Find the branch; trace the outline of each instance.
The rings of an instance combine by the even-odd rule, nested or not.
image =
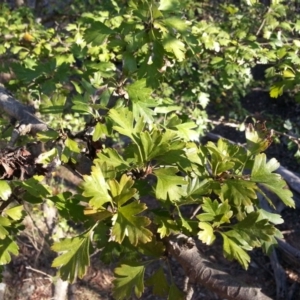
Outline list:
[[[259,288],[252,287],[240,281],[226,272],[221,270],[220,267],[214,264],[202,255],[197,248],[193,240],[182,234],[170,237],[167,241],[167,251],[180,263],[191,282],[202,285],[218,294],[221,298],[225,298],[231,300],[270,300],[272,299],[262,293]]]
[[[37,132],[49,130],[49,127],[42,121],[36,117],[29,106],[23,104],[13,97],[4,87],[0,85],[0,109],[6,113],[10,118],[19,121],[19,125],[15,128],[11,138],[10,145],[13,146],[17,139],[19,135],[23,135],[30,134],[35,135]]]

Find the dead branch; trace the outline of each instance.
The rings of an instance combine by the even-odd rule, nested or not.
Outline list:
[[[197,248],[193,240],[182,234],[171,236],[166,242],[168,251],[181,265],[192,283],[200,284],[213,291],[223,298],[235,300],[271,300],[271,298],[262,293],[260,289],[255,287],[250,286],[240,281],[226,272],[222,270],[216,265],[203,256]]]

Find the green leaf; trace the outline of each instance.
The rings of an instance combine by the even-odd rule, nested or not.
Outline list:
[[[93,232],[91,231],[73,238],[67,238],[59,242],[54,243],[51,249],[57,252],[64,252],[54,259],[51,267],[56,267],[60,268],[58,272],[59,276],[64,280],[67,280],[73,283],[77,276],[81,279],[85,275],[87,268],[90,264],[90,246],[91,236]]]
[[[227,171],[229,171],[235,166],[235,162],[232,156],[234,156],[233,155],[225,150],[224,145],[225,141],[221,139],[220,139],[216,146],[214,143],[210,142],[207,143],[206,147],[211,155],[210,161],[212,174],[215,176],[221,175],[223,173]]]
[[[15,256],[19,254],[19,248],[17,244],[8,236],[5,237],[5,238],[0,241],[0,265],[4,265],[10,263],[11,259],[11,254],[15,255]]]
[[[135,72],[137,69],[137,62],[133,54],[129,52],[124,52],[123,55],[123,65],[124,71],[130,74],[131,73]]]
[[[277,82],[279,83],[275,83],[272,87],[271,85],[270,92],[270,97],[273,98],[277,98],[283,94],[284,89],[285,85],[284,82]]]
[[[128,169],[130,169],[130,166],[128,162],[126,162],[120,154],[115,149],[107,148],[108,149],[104,149],[100,152],[97,155],[99,159],[99,162],[105,162],[108,164],[107,165],[111,166],[117,170],[118,171],[122,171]],[[98,162],[98,158],[96,161]]]
[[[97,141],[102,138],[106,138],[105,137],[108,133],[106,125],[99,122],[97,122],[96,126],[95,126],[92,138],[93,141]]]
[[[41,164],[45,166],[49,165],[52,161],[58,157],[58,150],[56,148],[52,148],[52,149],[46,152],[41,153],[36,159],[35,163]]]
[[[173,10],[174,12],[174,9],[178,8],[180,5],[180,1],[178,0],[160,0],[159,3],[159,5],[158,9],[164,11]]]
[[[155,115],[155,111],[151,108],[156,106],[156,105],[155,101],[149,99],[148,101],[144,102],[141,101],[135,102],[132,103],[132,109],[134,117],[136,120],[140,117],[142,117],[145,121],[145,122],[149,124],[153,123],[154,120],[153,115]]]
[[[129,137],[134,140],[133,133],[134,135],[134,120],[132,112],[130,111],[126,108],[121,108],[117,110],[112,108],[109,112],[109,116],[113,121],[119,125],[120,126],[113,126],[114,129],[120,133]]]
[[[67,97],[65,95],[57,93],[55,93],[50,97],[46,96],[48,95],[43,95],[43,98],[40,106],[39,109],[42,114],[62,114],[64,109]]]
[[[140,242],[141,243],[146,243],[152,240],[152,232],[146,228],[151,222],[150,219],[144,216],[136,216],[146,210],[146,205],[137,201],[134,201],[126,205],[119,207],[118,211],[111,220],[113,220],[112,235],[115,241],[121,244],[127,235],[131,244],[136,245]]]
[[[252,247],[257,247],[261,246],[261,241],[269,241],[275,233],[275,227],[269,223],[267,219],[262,219],[262,215],[258,212],[252,212],[246,216],[243,220],[233,226],[233,228],[240,236],[247,243]],[[239,237],[239,243],[241,240]]]
[[[185,20],[175,17],[168,17],[170,18],[165,18],[163,21],[167,27],[168,27],[172,30],[176,29],[178,31],[182,33],[184,33],[188,28],[188,26]]]
[[[108,186],[102,173],[101,167],[100,167],[99,163],[96,163],[92,168],[92,170],[91,175],[84,175],[84,180],[81,186],[83,190],[83,196],[90,198],[89,204],[93,207],[97,209],[97,208],[101,208],[104,204],[108,202],[112,202],[112,199],[108,191]]]
[[[199,134],[196,130],[192,130],[198,127],[197,126],[194,122],[185,122],[181,124],[175,126],[177,129],[180,137],[184,139],[186,141],[199,141]]]
[[[115,278],[113,282],[114,285],[113,292],[114,297],[119,300],[131,298],[133,290],[136,295],[139,299],[144,291],[144,280],[145,266],[141,265],[132,265],[122,264],[114,270]]]
[[[11,225],[11,221],[9,219],[2,216],[0,216],[0,238],[1,240],[5,239],[8,234],[9,234],[5,227],[9,227]]]
[[[253,200],[257,199],[256,190],[256,184],[253,182],[248,181],[244,180],[234,179],[228,179],[222,184],[221,191],[221,198],[224,200],[228,200],[236,206],[244,205],[245,206],[249,206],[253,205]]]
[[[156,197],[158,199],[166,200],[168,199],[172,201],[179,201],[184,194],[184,190],[180,188],[183,185],[189,184],[188,183],[183,177],[179,176],[175,175],[177,174],[179,170],[175,167],[170,167],[168,168],[163,168],[155,170],[154,169],[154,173],[157,178],[157,183],[155,191]]]
[[[251,180],[260,184],[268,190],[274,193],[282,200],[284,204],[291,207],[295,207],[294,201],[292,198],[293,194],[287,187],[286,183],[279,174],[271,173],[276,170],[279,166],[279,164],[276,159],[272,159],[267,162],[266,160],[266,156],[263,152],[262,154],[258,154],[255,158],[254,163],[251,174]]]
[[[21,182],[22,187],[31,195],[34,197],[36,196],[41,199],[46,198],[50,195],[50,191],[46,188],[48,187],[45,183],[41,183],[41,182],[44,178],[44,176],[35,176],[32,178],[28,179],[25,181]]]
[[[39,141],[45,142],[54,140],[58,138],[59,137],[59,133],[55,131],[51,130],[47,130],[49,131],[39,132],[37,133],[37,137]]]
[[[250,256],[232,239],[225,234],[227,233],[224,233],[220,232],[223,238],[223,246],[224,256],[228,259],[230,260],[235,259],[246,269],[248,268],[250,260]]]
[[[165,244],[164,246],[163,242],[159,241],[156,240],[155,236],[153,236],[151,241],[147,243],[138,245],[138,251],[144,255],[147,256],[156,257],[154,258],[160,259],[164,254],[166,249],[165,248]]]
[[[72,196],[72,192],[64,192],[48,198],[50,200],[54,203],[59,213],[63,218],[68,219],[72,218],[72,221],[77,222],[83,221],[84,218],[83,209],[82,205],[80,205],[81,197]]]
[[[173,53],[176,58],[179,62],[183,61],[185,58],[185,53],[186,49],[185,48],[185,44],[181,41],[177,39],[172,37],[169,37],[163,41],[163,46],[166,51],[169,52]]]
[[[15,206],[5,210],[5,214],[15,221],[20,220],[22,218],[24,209],[23,206],[24,205],[19,205]]]
[[[212,227],[209,223],[205,222],[200,222],[199,224],[199,228],[202,230],[198,232],[198,238],[204,243],[208,245],[212,245],[216,238],[215,234],[214,236],[214,231]]]
[[[116,204],[120,207],[124,204],[129,200],[132,199],[137,192],[137,190],[131,187],[134,185],[134,179],[133,181],[131,177],[128,177],[125,173],[121,178],[120,183],[115,180],[109,180],[108,182],[113,200]]]
[[[278,225],[284,223],[284,221],[281,215],[269,212],[263,209],[259,209],[258,211],[260,214],[262,218],[266,219],[270,222],[276,225]]]
[[[8,200],[12,192],[10,185],[4,180],[0,180],[0,198],[5,201]]]
[[[85,33],[84,34],[84,39],[85,39],[87,43],[93,43],[91,44],[95,46],[99,45],[102,45],[103,43],[110,34],[114,33],[114,31],[101,22],[97,21],[99,22],[93,22],[90,28],[86,29]]]
[[[147,87],[146,84],[146,79],[143,78],[143,79],[138,80],[131,84],[126,87],[130,100],[134,101],[135,102],[140,101],[145,102],[149,99],[150,95],[151,97],[152,89]]]
[[[155,295],[165,298],[168,293],[169,289],[169,285],[165,275],[164,272],[163,267],[162,269],[161,267],[157,270],[147,279],[146,284],[147,286],[151,286],[152,288],[152,293]]]
[[[162,239],[167,236],[168,236],[173,233],[177,233],[180,232],[180,228],[177,224],[172,218],[168,212],[159,210],[155,210],[157,211],[153,211],[154,215],[154,221],[158,226],[157,232],[160,234],[160,238]]]
[[[187,231],[192,232],[192,228],[188,221],[189,220],[183,217],[179,207],[177,205],[177,209],[178,215],[179,216],[183,229],[184,227]]]
[[[233,213],[229,204],[228,205],[228,200],[224,201],[225,202],[220,203],[216,200],[212,201],[210,198],[204,197],[203,200],[202,208],[204,212],[198,215],[197,216],[197,220],[198,219],[202,222],[213,222],[213,226],[218,227],[222,224],[225,223],[230,223],[230,218],[232,217]]]
[[[64,143],[65,145],[61,157],[62,162],[66,163],[70,160],[74,163],[76,163],[76,159],[74,158],[77,156],[75,155],[80,153],[80,149],[78,143],[68,137],[67,138]]]
[[[168,300],[182,300],[186,299],[185,294],[179,289],[178,288],[173,282],[170,287],[168,296]]]

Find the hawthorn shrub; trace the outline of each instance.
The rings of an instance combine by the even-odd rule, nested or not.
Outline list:
[[[247,251],[260,246],[268,255],[281,234],[275,226],[283,221],[279,215],[263,209],[258,199],[260,193],[273,205],[265,190],[269,190],[280,198],[285,205],[293,207],[292,193],[287,189],[284,180],[275,172],[279,165],[275,158],[268,160],[264,152],[272,140],[271,134],[261,122],[246,128],[247,146],[234,145],[223,139],[202,145],[199,139],[209,127],[205,108],[209,102],[228,97],[237,108],[240,104],[237,100],[253,86],[251,68],[257,63],[272,63],[267,70],[271,96],[278,97],[287,87],[297,93],[299,59],[297,54],[300,42],[292,37],[299,34],[299,21],[294,22],[291,8],[275,0],[269,9],[256,1],[242,1],[243,5],[221,4],[214,9],[207,0],[202,2],[167,0],[132,0],[128,1],[90,1],[94,11],[81,13],[82,1],[77,1],[66,11],[58,12],[65,16],[54,26],[45,26],[37,21],[33,11],[26,6],[13,11],[4,4],[0,4],[0,67],[2,73],[11,74],[5,85],[22,104],[25,112],[33,105],[46,128],[33,135],[23,135],[18,128],[25,123],[21,112],[13,115],[0,96],[0,107],[18,121],[19,125],[9,118],[1,118],[1,139],[10,146],[1,150],[1,165],[0,196],[2,200],[0,222],[0,264],[7,264],[19,251],[16,238],[26,213],[23,206],[26,202],[37,206],[46,201],[52,202],[62,218],[82,225],[82,232],[54,243],[52,249],[59,254],[52,263],[61,278],[70,282],[83,277],[90,263],[90,254],[96,249],[102,249],[100,258],[107,262],[120,261],[115,270],[114,295],[117,299],[129,298],[133,292],[138,298],[143,294],[145,270],[156,260],[161,263],[148,282],[162,282],[162,288],[154,292],[178,300],[181,294],[174,284],[168,285],[164,265],[166,242],[171,235],[183,233],[212,246],[218,234],[223,240],[223,255],[230,260],[235,259],[246,269],[251,259]],[[45,179],[50,172],[62,165],[75,169],[83,161],[91,168],[89,172],[78,174],[82,181],[76,192],[65,191],[55,194]],[[186,206],[200,207],[194,218],[187,213]],[[288,13],[292,22],[281,22]],[[17,127],[18,137],[11,142],[12,136]],[[43,144],[40,152],[31,150]]]

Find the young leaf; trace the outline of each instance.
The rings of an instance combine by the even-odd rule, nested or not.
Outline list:
[[[90,264],[90,243],[92,231],[85,233],[73,238],[67,238],[61,241],[54,244],[51,249],[57,252],[63,252],[62,254],[53,260],[52,267],[59,267],[58,275],[64,280],[68,280],[72,282],[76,279],[77,275],[80,279],[85,275],[87,268]]]
[[[144,290],[144,278],[145,266],[141,265],[131,265],[123,264],[114,270],[115,278],[113,282],[114,285],[113,292],[114,297],[119,300],[125,299],[129,299],[134,291],[136,297],[140,298]]]
[[[199,224],[199,228],[202,229],[202,230],[198,232],[198,238],[204,243],[208,245],[211,245],[214,241],[216,238],[215,234],[214,236],[214,231],[212,227],[209,223],[205,222],[200,222]]]
[[[149,218],[142,216],[136,216],[143,212],[147,208],[145,204],[140,203],[136,201],[134,201],[126,205],[119,207],[118,211],[113,218],[112,234],[118,243],[122,243],[125,237],[127,235],[131,244],[136,245],[140,242],[141,243],[146,243],[152,240],[152,232],[146,228],[151,222]]]
[[[84,175],[84,180],[81,186],[82,186],[83,192],[83,196],[90,198],[91,198],[90,202],[89,202],[91,206],[95,207],[93,208],[98,208],[102,207],[104,203],[113,201],[112,200],[112,199],[108,192],[108,186],[103,175],[100,167],[98,163],[96,163],[92,168],[92,170],[91,175]]]

